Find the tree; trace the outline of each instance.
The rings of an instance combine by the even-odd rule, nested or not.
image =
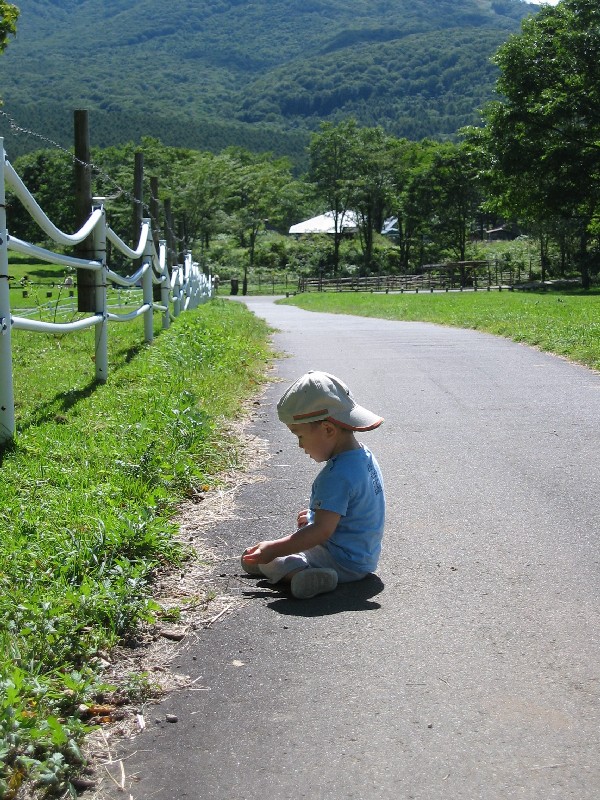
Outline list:
[[[0,52],[4,51],[8,44],[9,36],[16,34],[16,24],[19,14],[19,9],[14,5],[0,0]]]
[[[339,250],[343,232],[344,217],[350,209],[355,191],[354,182],[358,173],[357,154],[360,149],[358,145],[358,130],[355,120],[345,120],[336,125],[329,123],[323,123],[318,133],[313,134],[309,148],[310,164],[309,179],[313,184],[316,196],[327,204],[326,211],[332,213],[334,224],[334,245],[333,266],[334,274],[338,272],[339,260]]]
[[[523,22],[521,33],[513,36],[498,51],[495,60],[502,71],[496,87],[503,98],[489,105],[484,112],[486,128],[479,136],[479,144],[489,159],[489,176],[501,192],[503,207],[541,224],[548,217],[569,228],[578,241],[577,260],[584,288],[590,285],[590,243],[597,227],[600,196],[600,6],[596,0],[562,0],[556,7],[543,6],[537,14]]]
[[[359,128],[354,139],[354,152],[352,161],[356,172],[351,177],[350,205],[357,215],[358,225],[363,252],[365,274],[369,273],[372,268],[374,231],[382,229],[384,211],[389,201],[392,185],[392,179],[390,139],[381,128]]]
[[[75,226],[73,199],[75,190],[72,160],[64,151],[44,149],[17,158],[13,165],[18,175],[51,221],[60,229],[71,234]],[[35,243],[48,243],[44,233],[12,191],[7,189],[7,213],[10,233],[19,238]]]
[[[476,159],[473,151],[466,145],[445,144],[440,146],[435,154],[428,175],[433,194],[432,203],[434,215],[432,222],[432,233],[438,244],[458,261],[465,261],[471,227],[482,198],[479,190]],[[461,270],[461,280],[464,284],[465,274]]]
[[[395,144],[394,171],[394,183],[395,187],[393,201],[398,220],[400,255],[400,266],[402,271],[409,272],[413,268],[421,266],[428,257],[437,258],[444,245],[435,238],[440,235],[443,224],[442,191],[438,184],[441,159],[440,152],[444,145],[428,140],[417,143],[400,140]]]
[[[202,164],[212,162],[213,155],[177,147],[166,146],[153,137],[142,137],[139,145],[132,143],[93,151],[92,159],[96,168],[94,172],[94,193],[109,198],[106,204],[110,225],[125,241],[129,241],[131,234],[131,216],[134,164],[136,151],[140,151],[144,156],[143,216],[150,216],[150,204],[152,196],[151,178],[156,178],[158,182],[158,200],[163,202],[168,199],[171,204],[173,229],[167,231],[167,220],[163,216],[162,227],[155,230],[159,237],[169,239],[178,250],[190,249],[194,239],[200,236],[201,223],[199,206],[200,200],[194,193],[194,184],[203,180]],[[160,224],[161,219],[153,221]]]
[[[212,239],[218,231],[225,214],[225,209],[233,178],[234,163],[228,155],[215,156],[209,153],[200,153],[196,164],[190,171],[187,185],[183,189],[181,201],[184,208],[188,234],[191,240],[197,242],[200,247],[202,266]]]
[[[275,221],[282,207],[279,203],[280,197],[292,180],[289,161],[285,158],[275,159],[269,154],[255,155],[240,148],[226,150],[233,160],[232,189],[230,204],[232,212],[232,223],[238,234],[241,244],[248,249],[248,261],[244,261],[243,294],[247,295],[248,277],[248,270],[253,268],[256,243],[259,232],[264,229],[267,222]]]
[[[428,258],[438,259],[450,256],[453,260],[465,261],[471,229],[481,202],[481,192],[478,172],[477,151],[467,144],[439,143],[424,140],[419,144],[400,140],[393,141],[394,187],[391,206],[397,215],[401,268],[405,272],[415,265],[419,266]],[[461,279],[466,277],[463,271]]]

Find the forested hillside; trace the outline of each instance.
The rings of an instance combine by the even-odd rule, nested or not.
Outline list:
[[[412,138],[452,136],[459,127],[477,120],[477,110],[491,95],[496,72],[488,59],[535,7],[521,0],[351,0],[170,0],[168,5],[158,0],[21,0],[17,35],[0,61],[1,90],[6,110],[18,123],[70,145],[73,108],[89,108],[94,142],[101,146],[139,139],[142,134],[157,136],[167,144],[212,149],[233,143],[295,155],[303,151],[309,133],[324,119],[335,121],[352,114],[362,125],[382,125],[392,134]],[[40,141],[7,133],[5,123],[2,127],[11,154],[39,147]]]

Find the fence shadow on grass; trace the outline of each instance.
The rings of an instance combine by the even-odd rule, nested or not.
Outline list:
[[[14,440],[8,440],[4,442],[0,442],[0,467],[2,467],[5,456],[13,453],[16,449],[16,445]]]
[[[44,402],[37,406],[29,422],[19,425],[20,431],[25,431],[32,427],[48,422],[52,422],[60,424],[68,421],[62,417],[81,401],[86,399],[92,395],[101,384],[94,380],[81,389],[72,389],[65,392],[58,393],[52,398]]]
[[[62,417],[81,401],[91,396],[103,383],[93,379],[85,386],[79,389],[72,389],[58,393],[52,398],[36,407],[31,416],[30,421],[19,426],[21,431],[27,430],[33,426],[49,422],[63,423],[67,421]],[[138,342],[116,352],[112,371],[118,372],[119,368],[131,362],[149,345],[145,342]]]
[[[147,346],[147,343],[140,342],[123,349],[116,354],[123,359],[123,364],[127,364],[134,360],[134,358],[140,354]],[[116,364],[114,369],[118,369],[118,364]]]

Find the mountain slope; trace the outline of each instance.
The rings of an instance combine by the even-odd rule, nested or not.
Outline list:
[[[447,136],[476,119],[476,111],[491,94],[495,73],[488,60],[501,42],[518,29],[520,19],[535,8],[520,0],[351,0],[171,0],[168,5],[158,0],[95,0],[21,0],[18,34],[0,61],[0,78],[6,111],[20,123],[70,145],[72,108],[90,108],[94,144],[107,144],[139,137],[140,133],[159,136],[165,143],[204,147],[218,129],[225,145],[264,139],[275,152],[294,152],[321,120],[353,115],[363,124],[380,124],[397,135],[413,138]],[[40,145],[9,134],[10,147],[20,150]],[[96,123],[103,132],[101,141],[94,137]]]

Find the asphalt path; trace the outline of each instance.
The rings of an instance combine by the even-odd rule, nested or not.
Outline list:
[[[413,800],[596,800],[600,795],[600,716],[599,579],[600,375],[534,349],[482,333],[425,324],[312,313],[259,297],[242,300],[275,328],[277,382],[270,384],[257,410],[252,432],[267,440],[271,457],[261,469],[266,480],[244,487],[238,494],[235,519],[217,524],[208,536],[224,559],[218,570],[222,587],[250,602],[201,633],[195,644],[182,648],[173,668],[197,678],[206,691],[178,690],[148,714],[148,728],[123,749],[128,779],[125,795],[138,800],[297,800]],[[298,601],[242,574],[236,556],[246,545],[290,531],[318,470],[276,418],[275,403],[292,380],[311,368],[332,372],[347,382],[360,403],[385,417],[384,426],[360,437],[377,455],[385,478],[388,507],[385,544],[378,575],[309,601]],[[155,722],[176,714],[177,723]]]

